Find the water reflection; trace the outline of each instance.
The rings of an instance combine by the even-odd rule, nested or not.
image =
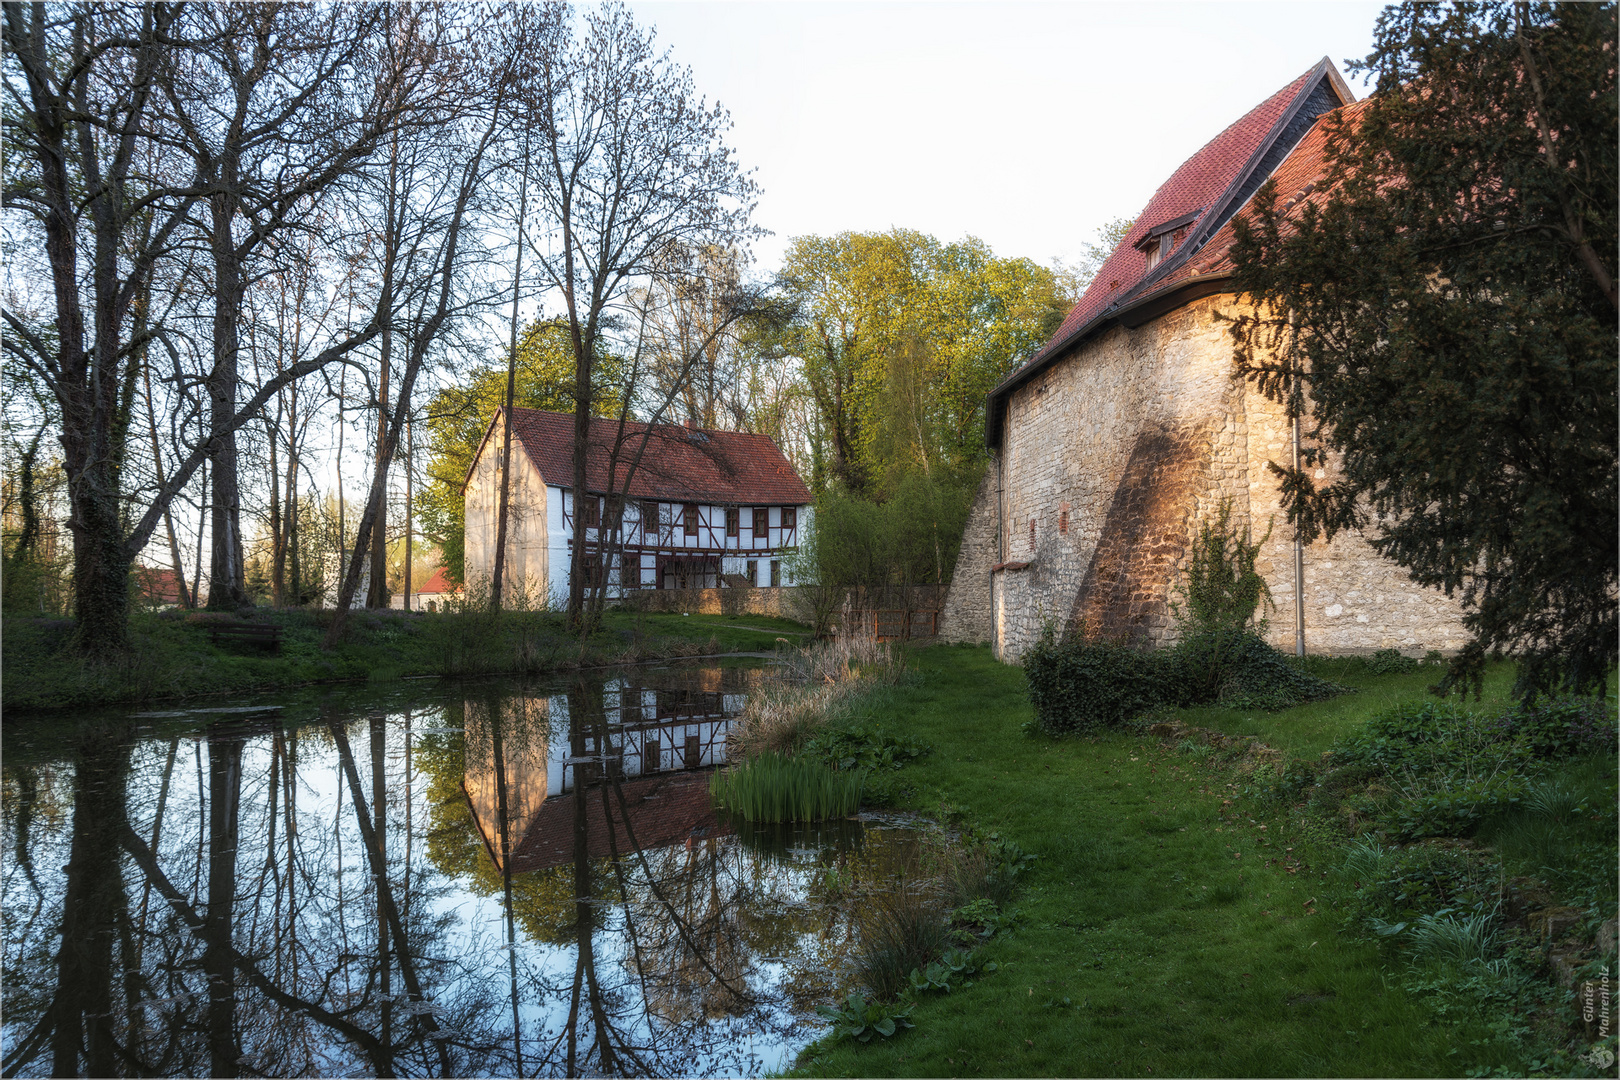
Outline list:
[[[754,667],[641,672],[540,687],[496,684],[361,697],[281,699],[254,713],[113,716],[6,730],[3,811],[4,1075],[741,1075],[779,1068],[811,1032],[813,1007],[846,987],[850,888],[880,888],[920,858],[913,830],[859,823],[792,834],[741,834],[709,807],[706,768],[723,759],[726,728],[762,671]],[[839,892],[824,885],[834,864]]]

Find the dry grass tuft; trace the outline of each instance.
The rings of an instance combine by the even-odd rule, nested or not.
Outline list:
[[[737,721],[732,725],[728,739],[732,759],[750,759],[769,752],[791,757],[817,729],[847,712],[873,684],[895,682],[904,669],[900,658],[888,645],[863,637],[839,637],[785,653],[778,676],[755,691]]]

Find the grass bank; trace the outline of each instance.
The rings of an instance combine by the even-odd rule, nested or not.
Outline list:
[[[1313,759],[1393,704],[1422,699],[1434,672],[1379,676],[1353,660],[1317,673],[1360,692],[1273,714],[1210,707],[1164,712],[1154,720],[1234,735],[1223,751],[1193,739],[1149,736],[1146,726],[1082,738],[1053,739],[1025,733],[1032,716],[1022,670],[996,664],[982,648],[937,647],[909,653],[911,676],[881,694],[880,719],[929,745],[933,751],[908,763],[890,794],[896,804],[963,820],[1012,840],[1038,858],[1020,878],[1017,925],[982,945],[978,954],[998,968],[967,992],[920,997],[910,1017],[917,1027],[888,1038],[813,1047],[797,1072],[817,1076],[1065,1075],[1069,1076],[1452,1075],[1529,1072],[1598,1073],[1574,1057],[1572,995],[1547,981],[1541,1030],[1518,1017],[1523,998],[1449,992],[1434,967],[1413,967],[1409,956],[1366,929],[1364,896],[1342,872],[1350,839],[1270,790],[1278,756],[1254,753],[1245,736],[1259,736],[1285,757]],[[1481,710],[1504,704],[1511,672],[1501,667],[1491,673]],[[1613,833],[1613,795],[1590,828]]]
[[[281,629],[280,651],[272,654],[252,645],[211,644],[204,613],[189,619],[178,612],[135,614],[131,621],[132,649],[129,656],[91,663],[67,649],[74,624],[66,620],[7,618],[0,633],[6,709],[26,711],[154,701],[335,682],[541,673],[615,664],[732,652],[773,651],[782,637],[797,641],[803,627],[781,619],[608,612],[599,631],[583,640],[566,632],[559,613],[466,611],[430,614],[364,610],[351,613],[342,643],[329,652],[321,648],[332,613],[316,610],[260,608],[244,618]]]

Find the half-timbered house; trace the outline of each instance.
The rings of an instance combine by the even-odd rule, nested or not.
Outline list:
[[[571,414],[515,408],[503,588],[519,590],[534,600],[567,596],[574,544],[584,543],[587,585],[604,583],[610,598],[635,590],[791,586],[789,558],[809,525],[811,494],[771,437],[749,433],[593,419],[587,440],[587,491],[582,499],[574,494],[574,418]],[[465,580],[487,582],[493,573],[504,439],[503,411],[492,420],[465,482]]]

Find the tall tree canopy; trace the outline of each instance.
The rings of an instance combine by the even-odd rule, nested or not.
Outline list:
[[[835,482],[860,495],[893,491],[907,473],[969,468],[982,462],[982,407],[988,390],[1055,330],[1065,311],[1052,271],[1025,259],[1000,259],[976,238],[945,244],[926,234],[897,229],[887,233],[842,233],[832,237],[804,236],[792,241],[779,277],[782,290],[797,306],[798,316],[777,335],[776,348],[799,358],[821,436],[812,479],[818,491]]]
[[[1419,583],[1462,595],[1471,639],[1444,682],[1478,688],[1484,659],[1498,649],[1520,656],[1520,695],[1561,688],[1599,692],[1617,650],[1616,292],[1617,212],[1616,7],[1495,2],[1391,7],[1381,16],[1366,68],[1378,74],[1376,94],[1330,122],[1325,195],[1290,212],[1273,184],[1258,193],[1252,225],[1240,221],[1234,255],[1239,289],[1257,301],[1260,314],[1236,322],[1237,364],[1265,393],[1307,420],[1307,447],[1298,470],[1280,469],[1289,515],[1307,539],[1357,527]]]

